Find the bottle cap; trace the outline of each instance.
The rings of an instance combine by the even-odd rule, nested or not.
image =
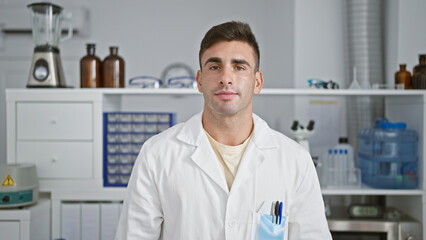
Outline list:
[[[348,138],[346,137],[339,137],[339,144],[348,143]]]
[[[374,128],[378,128],[381,123],[383,122],[387,122],[389,121],[385,118],[383,117],[379,117],[375,119],[374,124]]]
[[[406,129],[406,123],[402,122],[393,123],[391,122],[382,122],[379,124],[379,128],[382,129]]]

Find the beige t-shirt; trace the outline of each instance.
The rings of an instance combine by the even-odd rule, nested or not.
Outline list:
[[[221,164],[229,190],[230,190],[238,169],[241,160],[243,156],[249,142],[251,138],[252,134],[241,144],[236,146],[231,146],[219,143],[214,139],[205,131],[213,149],[216,154],[218,159]]]

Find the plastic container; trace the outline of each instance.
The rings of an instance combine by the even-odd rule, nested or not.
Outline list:
[[[359,165],[362,175],[362,182],[374,188],[395,189],[413,189],[418,187],[418,177],[417,170],[418,158],[417,154],[418,142],[418,133],[412,130],[406,130],[406,123],[393,123],[389,122],[385,119],[381,119],[375,122],[376,128],[364,129],[359,131],[358,136],[358,155]]]
[[[355,167],[354,150],[352,146],[348,143],[348,138],[344,137],[340,137],[339,139],[339,143],[338,144],[334,146],[334,149],[342,150],[345,156],[344,161],[345,159],[345,162],[346,168],[350,169]]]
[[[354,151],[352,146],[348,144],[347,138],[340,137],[339,140],[339,144],[335,145],[332,149],[328,149],[328,151],[323,153],[321,162],[319,170],[320,176],[320,182],[323,188],[359,188],[361,185],[361,181],[360,170],[355,167]]]

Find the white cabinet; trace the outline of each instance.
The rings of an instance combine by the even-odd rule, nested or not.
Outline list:
[[[42,179],[89,179],[93,177],[93,104],[90,102],[77,103],[69,102],[16,102],[16,160],[18,163],[29,162],[37,164],[38,176]]]
[[[202,96],[197,90],[185,89],[6,89],[7,107],[7,163],[32,162],[36,164],[40,180],[40,190],[52,193],[52,238],[61,238],[64,224],[61,214],[69,207],[68,203],[76,203],[72,207],[102,213],[102,205],[83,205],[86,201],[101,204],[110,201],[121,202],[124,198],[125,188],[103,187],[103,113],[113,111],[176,112],[177,122],[181,122],[202,110],[203,102]],[[419,188],[410,190],[386,189],[374,189],[364,186],[357,189],[323,189],[322,193],[327,196],[362,195],[386,195],[386,205],[399,208],[423,223],[423,232],[426,232],[426,204],[424,150],[426,146],[426,123],[426,91],[378,90],[328,90],[308,89],[304,90],[288,89],[262,89],[262,95],[256,96],[254,111],[271,124],[290,127],[294,119],[295,103],[297,99],[309,97],[322,98],[332,97],[346,99],[356,96],[372,96],[384,99],[385,107],[385,116],[394,121],[403,121],[419,133]],[[95,224],[100,228],[110,228],[108,223],[99,222]],[[91,217],[80,212],[79,220]],[[271,108],[279,109],[274,112],[276,122],[271,114]],[[285,107],[290,110],[279,111]],[[83,233],[92,236],[92,232]],[[80,224],[78,228],[82,232]]]
[[[60,223],[60,237],[69,240],[92,240],[96,239],[109,240],[114,240],[115,234],[121,208],[121,202],[70,202],[62,201],[60,209],[61,213]]]
[[[50,200],[42,198],[40,198],[38,202],[34,205],[20,209],[0,209],[0,239],[15,240],[46,239],[50,239],[50,208]]]
[[[7,100],[7,163],[14,163],[28,162],[35,163],[40,182],[40,191],[51,191],[55,189],[101,188],[102,184],[102,160],[102,95],[68,89],[63,91],[57,90],[35,89],[31,90],[23,89],[6,90]]]

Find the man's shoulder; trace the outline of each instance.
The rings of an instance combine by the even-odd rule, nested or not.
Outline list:
[[[298,143],[294,140],[283,133],[273,129],[271,129],[271,131],[274,136],[277,140],[277,142],[281,145],[288,145],[292,147],[297,149],[304,150],[304,148]]]
[[[301,145],[294,140],[283,133],[278,131],[271,128],[269,128],[271,136],[274,138],[279,150],[286,153],[286,155],[304,156],[309,156],[309,152]]]
[[[253,114],[253,118],[255,122],[255,124],[258,124],[260,129],[262,129],[262,135],[264,136],[261,140],[265,140],[265,138],[271,138],[275,145],[276,143],[281,148],[282,146],[294,148],[299,149],[304,149],[299,144],[289,137],[283,133],[274,129],[269,126],[267,122],[260,117],[255,114]]]

